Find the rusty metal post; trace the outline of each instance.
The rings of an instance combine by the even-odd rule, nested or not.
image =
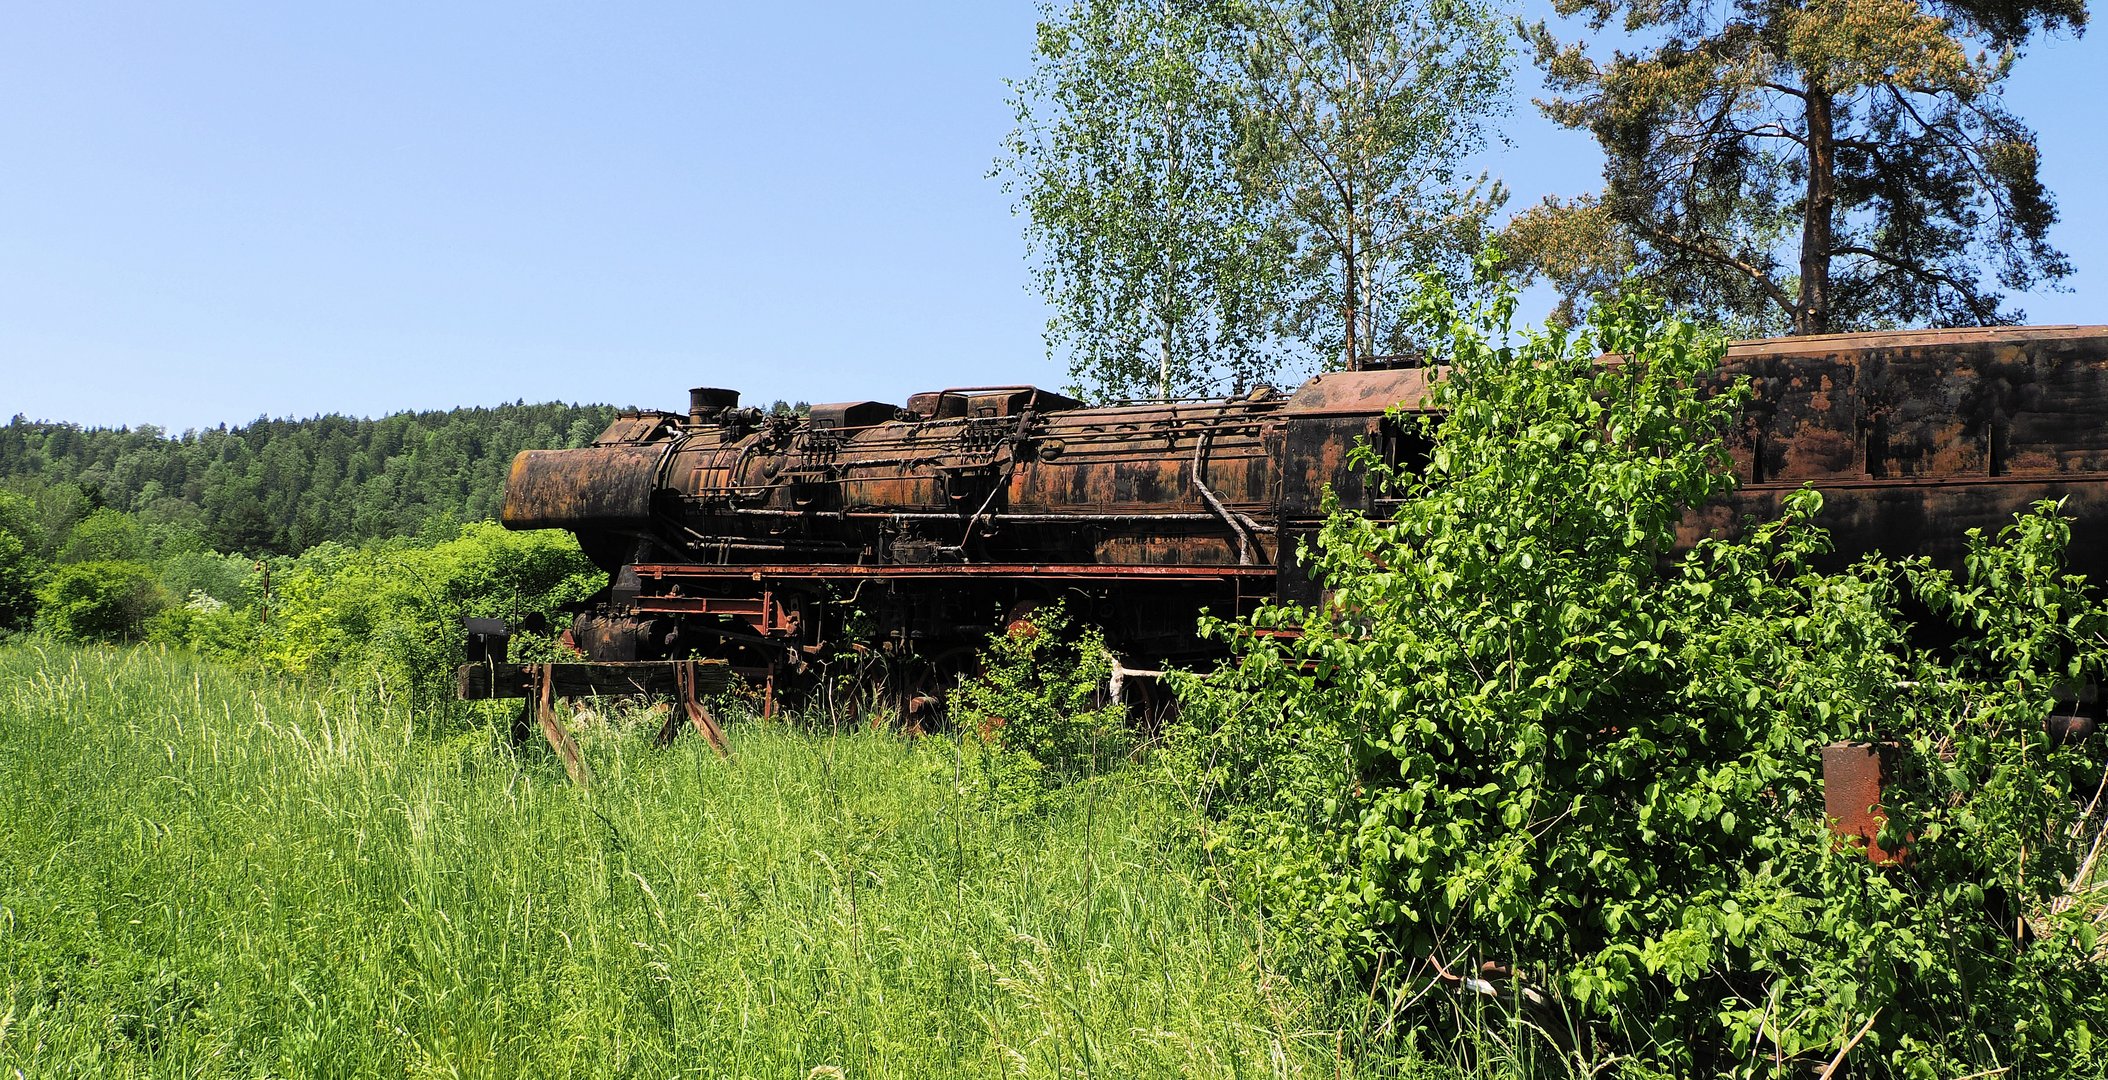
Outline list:
[[[520,708],[513,716],[509,730],[510,744],[515,750],[526,744],[533,727],[533,719],[536,709],[535,696],[529,695],[522,698]]]
[[[654,739],[654,746],[663,748],[670,745],[679,735],[683,719],[683,710],[676,705],[667,707],[667,716]]]
[[[693,660],[683,663],[681,670],[681,704],[690,722],[722,758],[730,758],[728,741],[721,727],[700,701],[697,693],[698,673]]]
[[[656,738],[656,744],[662,747],[671,744],[678,735],[684,718],[699,733],[722,758],[730,758],[729,743],[721,727],[706,707],[701,704],[698,693],[699,677],[696,660],[680,661],[676,667],[676,695],[678,699]]]
[[[1900,862],[1907,854],[1906,850],[1888,851],[1876,841],[1887,818],[1881,804],[1883,787],[1889,777],[1897,749],[1896,744],[1836,743],[1824,746],[1822,763],[1825,810],[1832,831],[1845,845],[1863,848],[1870,860],[1882,866]]]
[[[592,776],[575,741],[567,730],[555,718],[552,699],[555,679],[554,664],[544,663],[536,665],[532,676],[538,684],[535,695],[537,718],[545,739],[560,758],[571,780],[579,786],[590,786]]]

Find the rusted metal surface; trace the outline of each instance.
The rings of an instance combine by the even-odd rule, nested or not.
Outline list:
[[[700,699],[704,688],[722,688],[716,678],[704,679],[705,670],[697,661],[680,662],[676,670],[676,700],[668,711],[668,718],[654,741],[660,746],[670,745],[679,734],[684,718],[723,759],[731,756],[728,739],[716,719]]]
[[[676,434],[682,417],[677,414],[659,411],[624,412],[592,442],[594,447],[618,445],[633,445],[659,441]],[[690,391],[692,395],[708,391]]]
[[[902,411],[899,406],[875,401],[823,404],[811,406],[808,419],[816,435],[831,431],[840,434],[844,429],[867,427],[891,421]]]
[[[1286,413],[1303,415],[1373,415],[1400,403],[1411,409],[1423,405],[1430,389],[1430,378],[1438,374],[1424,368],[1412,367],[1391,369],[1325,373],[1314,377],[1297,389],[1286,405]]]
[[[1786,494],[1811,483],[1826,495],[1823,524],[1831,529],[1841,558],[1868,551],[1927,555],[1946,565],[1958,566],[1969,527],[1994,532],[2036,500],[2062,500],[2073,519],[2072,568],[2097,580],[2108,579],[2108,327],[1972,329],[1822,336],[1735,344],[1724,359],[1723,376],[1749,379],[1754,396],[1729,444],[1741,488],[1729,503],[1695,515],[1685,524],[1685,538],[1729,532],[1745,516],[1774,516]]]
[[[1891,744],[1835,743],[1824,747],[1822,761],[1825,809],[1833,834],[1846,844],[1863,849],[1871,861],[1883,865],[1899,862],[1906,853],[1885,849],[1877,839],[1887,819],[1881,805],[1883,787],[1892,770],[1897,748]]]
[[[513,462],[501,515],[502,524],[515,529],[561,528],[591,530],[650,525],[662,465],[674,443],[664,442],[654,444],[624,445],[565,450],[522,452]]]
[[[958,387],[907,396],[905,409],[876,401],[817,406],[806,419],[739,408],[737,392],[698,387],[686,413],[627,413],[587,450],[529,452],[516,461],[503,519],[514,527],[568,527],[612,578],[609,590],[571,626],[571,639],[594,658],[632,660],[698,655],[722,658],[774,687],[855,646],[897,659],[969,649],[1019,603],[1064,599],[1102,623],[1130,667],[1205,655],[1194,613],[1238,614],[1266,597],[1313,601],[1318,594],[1293,553],[1318,528],[1328,487],[1345,507],[1381,512],[1392,504],[1348,460],[1360,443],[1401,471],[1423,466],[1430,446],[1413,420],[1442,369],[1398,366],[1319,375],[1288,394],[1264,388],[1233,398],[1091,406],[1029,386]],[[2108,327],[1862,333],[1736,344],[1728,351],[1722,379],[1749,378],[1754,396],[1729,442],[1741,489],[1683,522],[1682,543],[1736,531],[1749,516],[1771,516],[1804,483],[1823,490],[1840,561],[1874,549],[1958,565],[1964,529],[1997,530],[2033,500],[2060,499],[2074,522],[2073,568],[2108,582]]]
[[[514,741],[526,739],[526,723],[529,718],[562,763],[571,781],[580,786],[591,785],[592,772],[575,740],[557,715],[556,700],[585,697],[673,696],[676,710],[658,738],[661,745],[671,741],[683,716],[721,756],[729,756],[729,746],[721,727],[699,700],[701,693],[725,689],[732,677],[728,665],[719,660],[665,660],[621,662],[506,664],[501,654],[466,663],[457,670],[457,696],[464,700],[524,699],[528,715],[515,722]]]
[[[556,718],[553,705],[555,683],[554,664],[539,664],[529,669],[536,718],[545,739],[562,762],[571,781],[580,787],[591,786],[592,773],[576,743],[566,728]]]

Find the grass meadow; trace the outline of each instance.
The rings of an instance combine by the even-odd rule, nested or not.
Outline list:
[[[862,731],[835,734],[751,723],[732,726],[735,759],[721,761],[693,736],[657,751],[644,730],[607,724],[583,739],[598,782],[575,790],[544,747],[515,751],[485,730],[435,740],[399,711],[328,700],[158,649],[75,649],[30,641],[0,648],[0,1072],[7,1076],[334,1077],[632,1076],[651,1077],[1335,1076],[1351,1069],[1305,995],[1268,972],[1258,931],[1204,885],[1187,809],[1139,769],[1086,783],[1031,811],[993,810],[969,781],[957,742]]]

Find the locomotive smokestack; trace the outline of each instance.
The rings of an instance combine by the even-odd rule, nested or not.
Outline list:
[[[738,406],[740,395],[736,390],[708,387],[697,387],[690,390],[690,424],[699,425],[713,421],[727,411]]]

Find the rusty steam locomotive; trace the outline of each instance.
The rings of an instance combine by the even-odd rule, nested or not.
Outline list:
[[[1197,655],[1196,612],[1240,613],[1265,599],[1316,595],[1295,557],[1298,541],[1317,528],[1328,484],[1346,505],[1381,511],[1384,499],[1346,461],[1358,441],[1406,466],[1429,449],[1386,409],[1424,407],[1431,373],[1408,365],[1318,375],[1291,392],[1095,407],[1031,386],[961,388],[912,395],[903,406],[869,401],[818,405],[804,418],[742,409],[733,390],[694,389],[687,412],[626,412],[587,448],[524,452],[513,463],[502,516],[508,527],[571,529],[611,584],[571,628],[572,640],[595,662],[711,657],[774,684],[832,656],[884,657],[940,680],[948,663],[1029,606],[1057,598],[1100,627],[1125,662],[1144,669]],[[1730,444],[1741,484],[1732,501],[1697,513],[1684,526],[1692,536],[1775,510],[1786,493],[1812,482],[1827,494],[1826,519],[1843,551],[1925,552],[1951,560],[1967,527],[1996,528],[2035,499],[2062,499],[2076,521],[2072,554],[2077,570],[2108,581],[2108,326],[1855,334],[1748,342],[1729,348],[1723,375],[1750,377],[1756,394]]]

